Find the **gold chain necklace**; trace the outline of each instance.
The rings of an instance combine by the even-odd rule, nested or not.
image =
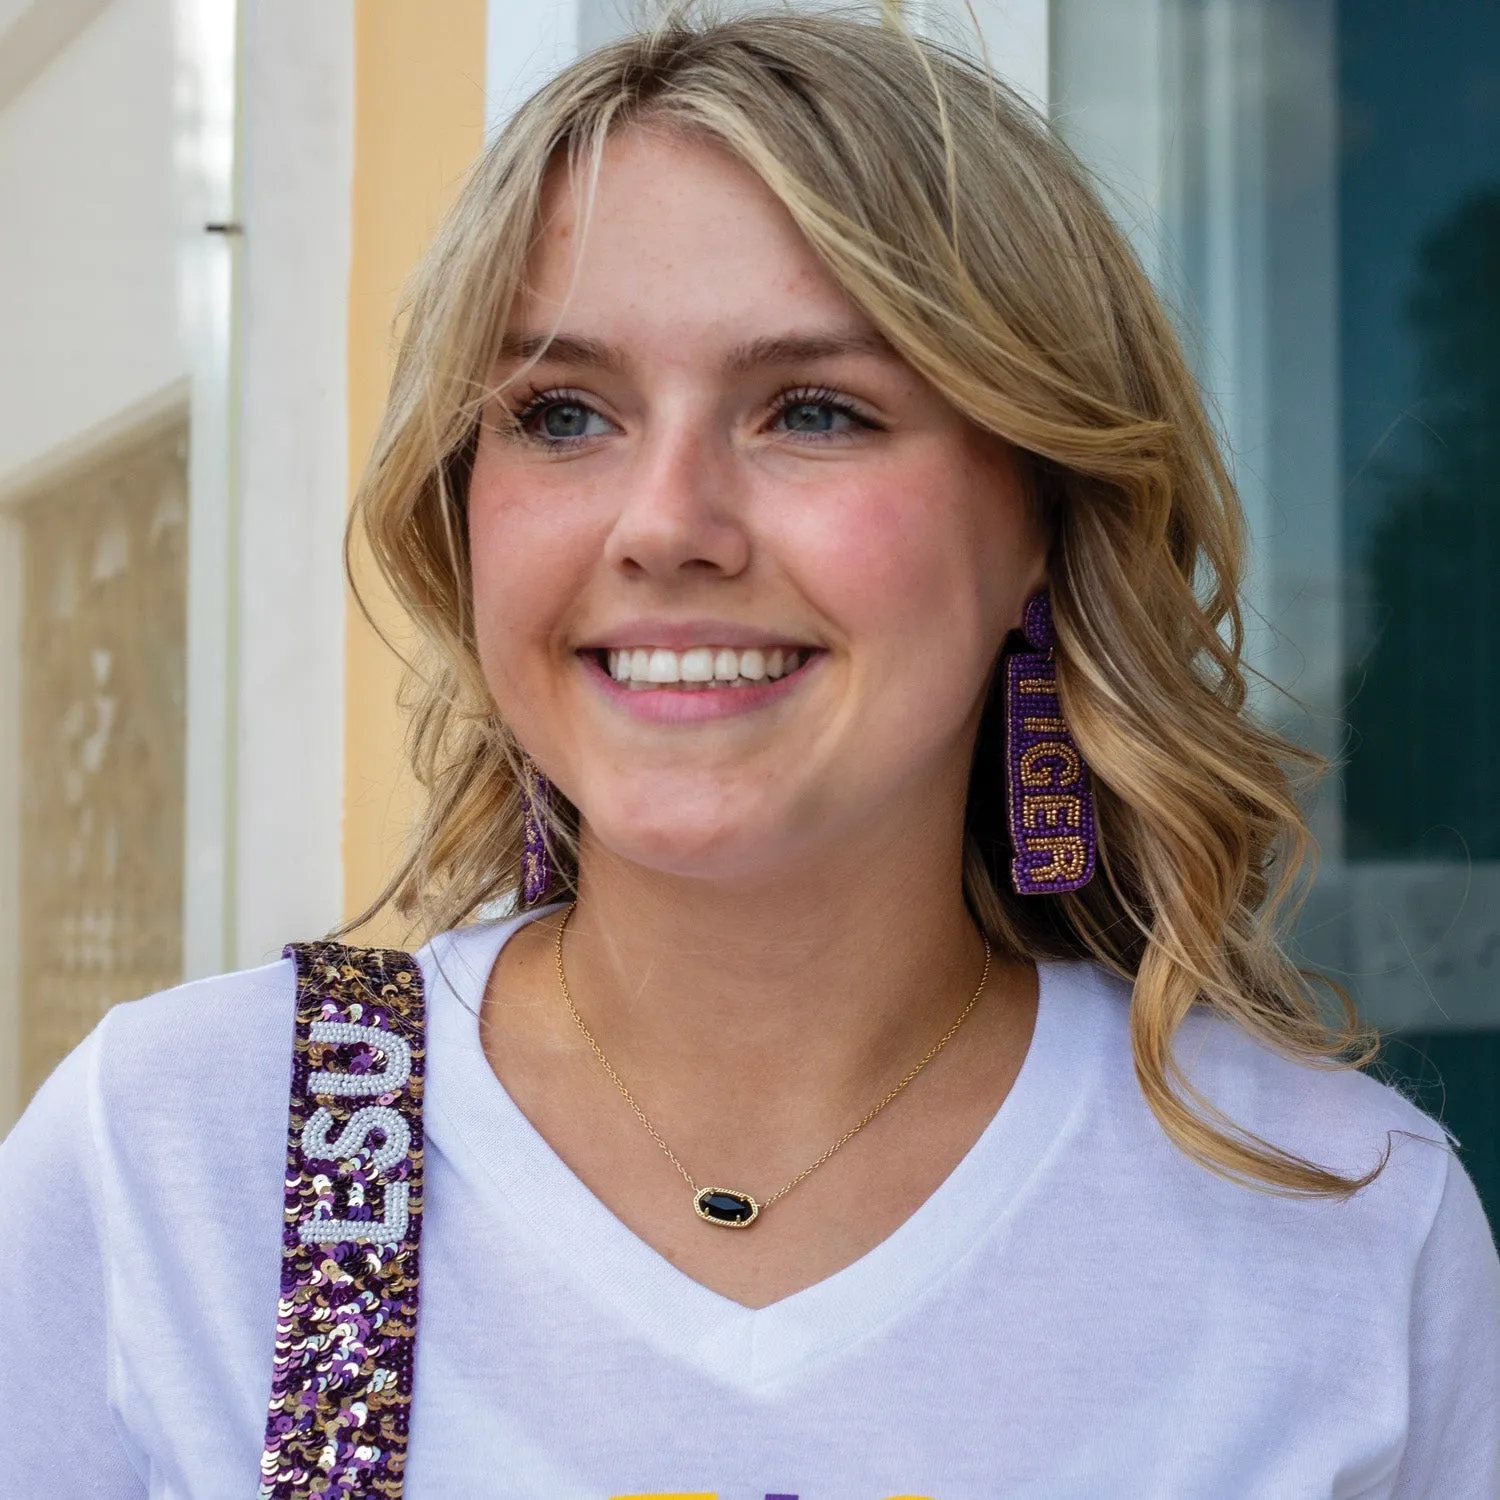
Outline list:
[[[710,1186],[699,1188],[691,1174],[654,1126],[605,1055],[576,1008],[567,983],[563,958],[563,936],[577,903],[569,905],[557,929],[555,948],[556,971],[562,994],[575,1023],[586,1042],[635,1115],[690,1188],[696,1215],[709,1223],[728,1228],[747,1228],[766,1210],[811,1175],[879,1115],[945,1047],[970,1014],[985,988],[991,964],[991,945],[984,935],[984,962],[978,986],[962,1011],[928,1052],[869,1111],[820,1156],[762,1203],[746,1192]]]

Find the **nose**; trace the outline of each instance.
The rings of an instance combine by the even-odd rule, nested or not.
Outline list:
[[[644,440],[625,478],[617,515],[605,549],[608,563],[626,573],[666,582],[687,574],[732,577],[744,571],[750,560],[750,541],[738,495],[734,458],[727,443],[701,425],[682,420]]]

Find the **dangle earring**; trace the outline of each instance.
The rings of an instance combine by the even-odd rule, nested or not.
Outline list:
[[[523,827],[523,867],[522,904],[529,907],[541,903],[552,890],[555,874],[543,827],[551,804],[550,784],[529,756],[523,755],[523,793],[525,804]]]
[[[1096,862],[1097,826],[1089,771],[1064,721],[1057,689],[1054,628],[1049,593],[1044,587],[1026,603],[1021,629],[1031,649],[1013,653],[1005,661],[1005,692],[1008,819],[1013,851],[1012,884],[1019,895],[1054,895],[1079,889],[1093,877]]]

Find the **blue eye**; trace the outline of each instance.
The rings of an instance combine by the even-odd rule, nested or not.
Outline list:
[[[837,419],[849,415],[824,402],[799,401],[783,409],[782,417],[789,430],[801,432],[829,432]]]
[[[847,433],[853,428],[868,428],[872,426],[850,403],[837,392],[820,390],[805,390],[786,393],[782,400],[775,418],[784,431],[791,434],[816,437],[831,437]]]
[[[607,420],[584,402],[556,393],[540,393],[524,404],[515,414],[516,427],[528,437],[543,443],[562,444],[602,435],[613,429]]]
[[[611,429],[602,416],[591,408],[577,401],[563,400],[548,403],[539,414],[541,429],[547,438],[565,440],[601,435]]]

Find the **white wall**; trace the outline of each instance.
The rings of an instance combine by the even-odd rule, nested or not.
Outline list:
[[[107,4],[109,0],[0,0],[0,109],[9,103]]]
[[[239,8],[225,0],[0,0],[0,100],[0,826],[0,1133],[15,1115],[16,1099],[18,818],[18,548],[6,504],[167,414],[192,407],[192,522],[189,573],[188,815],[184,953],[189,974],[264,961],[289,940],[321,934],[341,917],[344,603],[340,551],[347,500],[347,313],[354,81],[352,0],[256,0]],[[208,220],[239,223],[243,234],[206,234]]]
[[[19,946],[15,926],[19,897],[19,688],[18,529],[7,514],[9,500],[185,402],[187,362],[178,327],[176,256],[178,230],[173,125],[174,64],[171,13],[163,0],[9,1],[0,17],[0,400],[0,725],[0,916],[0,1132],[7,1128],[18,1107]]]
[[[115,0],[0,111],[0,326],[5,344],[0,366],[0,487],[49,455],[70,450],[82,436],[185,377],[187,365],[178,329],[175,269],[177,224],[173,147],[173,56],[170,9],[161,0]]]

